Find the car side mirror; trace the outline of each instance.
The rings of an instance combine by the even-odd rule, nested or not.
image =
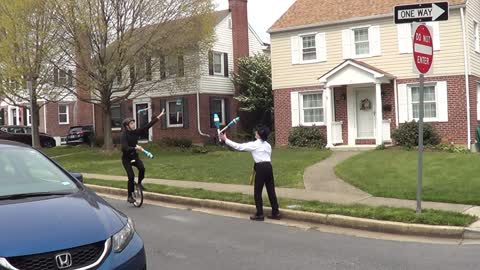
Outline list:
[[[83,183],[83,175],[80,173],[70,173],[72,176],[82,183]]]

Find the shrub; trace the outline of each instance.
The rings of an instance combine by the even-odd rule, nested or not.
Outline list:
[[[376,148],[376,150],[382,151],[380,150],[385,150],[386,148],[385,144],[380,144],[382,145],[378,145]]]
[[[161,140],[161,144],[170,147],[188,148],[192,147],[193,143],[191,139],[181,138],[172,138],[166,137]]]
[[[268,140],[267,140],[270,145],[274,146],[275,144],[275,132],[271,132],[269,135]]]
[[[452,144],[441,144],[428,148],[431,148],[431,150],[444,152],[455,153],[470,153],[470,151],[466,148],[463,146],[459,146]]]
[[[304,147],[325,148],[326,144],[326,139],[321,133],[319,128],[302,127],[298,127],[293,129],[290,133],[288,140],[290,146],[299,147]]]
[[[399,125],[401,126],[395,130],[392,134],[392,139],[399,145],[404,146],[408,148],[412,148],[418,146],[418,136],[419,138],[418,130],[419,126],[417,122],[413,121],[409,122]],[[440,144],[441,140],[440,136],[438,134],[434,128],[428,123],[424,123],[424,133],[423,137],[424,141],[424,145],[430,145],[432,146]]]
[[[195,154],[206,154],[210,152],[209,148],[208,148],[204,146],[195,146],[191,148],[191,152]]]

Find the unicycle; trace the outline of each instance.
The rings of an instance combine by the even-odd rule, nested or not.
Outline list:
[[[143,199],[144,201],[143,195],[143,191],[141,185],[135,182],[134,187],[134,191],[132,195],[132,196],[135,200],[135,203],[134,201],[133,205],[138,208],[142,206],[143,204]]]

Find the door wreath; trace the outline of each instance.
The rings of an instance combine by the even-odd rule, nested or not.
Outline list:
[[[367,111],[371,109],[372,108],[372,104],[370,100],[367,98],[362,100],[361,101],[361,105],[360,110]]]

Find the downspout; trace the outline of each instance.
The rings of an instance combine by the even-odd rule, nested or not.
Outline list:
[[[395,127],[397,127],[398,129],[399,124],[399,120],[398,109],[399,111],[398,104],[399,106],[398,97],[397,80],[398,79],[394,78],[394,92],[395,114]]]
[[[470,151],[471,148],[471,125],[470,104],[470,99],[469,80],[468,59],[467,43],[466,36],[465,21],[464,12],[464,8],[461,8],[460,11],[461,15],[462,31],[463,38],[464,56],[465,78],[466,92],[466,96],[467,124],[467,146]]]
[[[210,135],[206,134],[201,131],[201,127],[200,110],[200,87],[198,87],[197,90],[196,99],[197,97],[197,123],[198,133],[202,136],[210,138]]]
[[[46,113],[48,103],[44,102],[43,106],[44,120],[44,133],[48,134],[47,131],[47,116],[46,118],[47,111]]]
[[[96,137],[96,126],[95,111],[95,104],[92,103],[92,120],[93,130],[95,134]]]

